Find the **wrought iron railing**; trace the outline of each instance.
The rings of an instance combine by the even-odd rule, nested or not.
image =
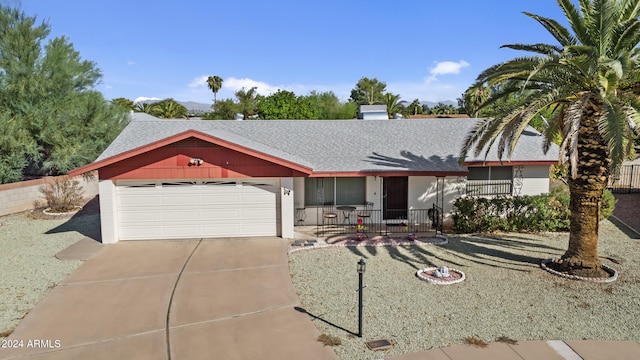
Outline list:
[[[612,175],[609,180],[609,188],[612,192],[617,193],[629,193],[640,192],[640,165],[624,165],[620,168],[618,173]]]
[[[441,208],[433,204],[431,208],[427,209],[388,209],[356,210],[350,213],[339,212],[337,218],[333,221],[326,221],[317,225],[322,227],[320,232],[325,234],[332,233],[354,233],[359,232],[363,233],[368,237],[380,235],[387,236],[394,233],[422,233],[431,232],[442,233],[443,213]]]
[[[467,180],[466,185],[466,194],[470,196],[487,196],[508,195],[512,195],[513,189],[513,180]]]

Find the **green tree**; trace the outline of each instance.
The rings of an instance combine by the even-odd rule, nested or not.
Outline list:
[[[632,151],[634,129],[640,124],[640,66],[638,45],[640,41],[640,0],[581,0],[577,9],[570,0],[557,0],[571,29],[566,28],[555,20],[529,13],[524,14],[538,22],[554,37],[558,44],[509,44],[502,47],[530,52],[536,55],[518,57],[487,69],[478,76],[478,84],[501,85],[500,89],[490,96],[484,106],[515,93],[527,94],[522,99],[493,119],[484,120],[469,134],[461,151],[460,160],[464,161],[468,152],[473,150],[476,155],[486,154],[493,143],[498,141],[498,156],[511,155],[520,136],[532,119],[543,110],[556,107],[556,114],[545,131],[545,152],[555,136],[562,138],[560,154],[568,157],[571,222],[568,249],[552,267],[578,275],[600,277],[608,275],[602,270],[598,254],[598,234],[600,205],[610,175]]]
[[[384,94],[386,90],[386,82],[381,82],[376,78],[370,79],[366,77],[362,77],[357,83],[355,87],[351,92],[350,100],[360,105],[385,104]]]
[[[20,10],[0,5],[0,86],[0,119],[2,131],[0,137],[0,182],[19,181],[23,176],[57,175],[94,160],[122,129],[126,123],[127,117],[122,108],[112,105],[103,98],[101,94],[92,90],[102,76],[95,63],[83,59],[66,37],[51,38],[44,46],[43,43],[50,33],[50,26],[47,22],[38,23],[35,17],[28,16]]]
[[[120,98],[115,98],[111,100],[111,103],[117,106],[119,106],[126,111],[134,111],[136,107],[136,106],[132,100],[122,97],[118,97]]]
[[[258,113],[261,119],[318,119],[318,110],[314,103],[309,98],[302,96],[297,96],[292,92],[284,90],[280,90],[265,97],[260,97],[258,103]]]
[[[188,116],[188,110],[184,106],[180,104],[172,98],[168,98],[155,103],[152,106],[151,114],[154,116],[165,119],[186,119]]]
[[[439,102],[431,108],[430,109],[430,114],[435,115],[442,115],[446,114],[447,105],[441,102]]]
[[[352,119],[356,117],[357,107],[359,106],[355,103],[351,102],[342,103],[334,93],[330,91],[328,92],[323,92],[319,93],[313,90],[307,97],[313,106],[317,109],[318,119]]]
[[[400,95],[396,95],[391,93],[386,93],[384,96],[384,104],[387,108],[388,117],[391,119],[394,117],[394,114],[399,113],[406,116],[406,109],[404,105],[407,102],[400,100]]]
[[[244,121],[253,116],[257,113],[258,101],[257,87],[253,87],[248,90],[246,90],[243,88],[234,93],[237,99],[237,108],[239,112],[243,114]]]
[[[470,88],[466,90],[462,97],[461,101],[458,102],[459,107],[463,108],[466,114],[471,117],[477,118],[481,116],[480,112],[480,107],[488,98],[490,94],[490,88],[484,84],[473,84]]]
[[[207,84],[209,89],[213,92],[214,96],[213,108],[215,112],[216,106],[216,98],[217,92],[221,89],[223,81],[222,77],[216,76],[209,76],[207,79]]]
[[[410,103],[408,107],[407,105],[407,110],[408,114],[414,115],[418,115],[423,113],[423,108],[421,104],[420,103],[419,99],[414,99],[411,104]]]
[[[141,103],[136,103],[134,108],[134,112],[139,112],[148,114],[152,114],[153,110],[153,104],[140,102]]]

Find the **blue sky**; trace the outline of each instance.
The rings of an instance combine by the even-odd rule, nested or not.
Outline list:
[[[283,88],[301,95],[313,91],[332,91],[343,100],[347,100],[351,90],[362,76],[375,77],[387,83],[387,90],[401,96],[403,100],[439,101],[456,99],[485,68],[520,54],[511,50],[499,48],[501,44],[548,42],[554,41],[538,23],[521,13],[525,11],[560,20],[564,17],[554,0],[521,1],[517,0],[416,0],[412,1],[342,0],[307,1],[303,0],[242,1],[230,0],[147,1],[97,0],[22,0],[22,8],[26,13],[48,21],[52,27],[52,36],[66,35],[84,59],[96,62],[104,75],[98,89],[109,99],[120,97],[132,99],[172,97],[177,100],[211,103],[213,96],[204,81],[208,75],[218,75],[225,80],[217,98],[231,98],[239,88],[257,86],[259,93],[266,94]]]

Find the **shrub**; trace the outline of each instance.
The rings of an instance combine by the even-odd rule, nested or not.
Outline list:
[[[66,212],[71,211],[82,203],[83,197],[83,189],[77,180],[73,180],[67,177],[63,177],[61,178],[57,178],[52,182],[46,184],[41,187],[40,191],[44,196],[47,207],[56,212]]]
[[[566,185],[554,187],[550,194],[544,194],[533,196],[517,196],[511,197],[499,196],[495,198],[469,197],[457,199],[454,204],[454,226],[457,231],[465,233],[474,232],[493,232],[497,231],[518,232],[568,231],[570,224],[570,212],[569,208],[570,196]],[[607,218],[612,214],[616,201],[611,192],[605,189],[601,209],[601,220]]]
[[[617,201],[611,191],[605,188],[603,195],[600,214],[600,220],[606,219],[612,215],[616,205]]]

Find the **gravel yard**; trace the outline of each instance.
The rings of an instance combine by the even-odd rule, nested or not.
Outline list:
[[[87,229],[94,229],[99,226],[99,214],[88,215],[72,219],[74,226],[69,226],[70,221],[69,217],[53,220],[33,219],[26,213],[0,217],[0,267],[2,271],[0,275],[0,336],[4,336],[11,332],[20,321],[45,295],[52,288],[80,265],[81,261],[67,261],[57,260],[55,254],[81,239],[85,236],[70,228]]]
[[[514,234],[463,236],[450,236],[448,245],[436,246],[332,248],[296,252],[290,255],[290,269],[294,285],[306,311],[319,318],[313,321],[322,333],[339,337],[343,344],[333,347],[342,359],[372,359],[463,343],[465,338],[474,338],[485,342],[519,340],[574,340],[587,339],[640,341],[640,240],[631,239],[609,221],[603,221],[600,232],[600,253],[603,262],[619,271],[619,280],[608,284],[596,284],[563,279],[543,271],[539,266],[541,259],[559,257],[566,248],[569,234],[546,234],[542,235]],[[423,268],[444,265],[463,271],[467,278],[463,283],[444,286],[430,284],[417,278],[416,271]],[[358,338],[339,328],[357,333],[357,283],[356,263],[362,257],[366,262],[364,301],[363,339]],[[394,348],[381,353],[367,350],[365,341],[388,339],[396,344]]]

